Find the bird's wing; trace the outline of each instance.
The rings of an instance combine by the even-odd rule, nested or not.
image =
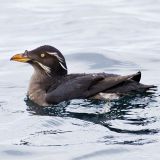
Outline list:
[[[112,77],[107,77],[100,81],[96,84],[92,86],[85,92],[85,96],[88,97],[90,97],[100,92],[102,92],[114,87],[115,87],[127,81],[136,81],[137,84],[140,80],[141,76],[141,72],[137,72],[136,74],[126,75],[128,76],[123,76],[117,75],[116,77],[110,76]]]
[[[84,92],[91,86],[97,83],[105,78],[103,75],[96,75],[96,76],[89,74],[81,76],[79,76],[74,78],[68,79],[70,80],[65,81],[58,86],[58,87],[46,94],[46,102],[51,104],[56,103],[58,103],[62,101],[78,98],[85,98],[84,96]]]
[[[106,90],[123,82],[129,79],[133,79],[133,77],[136,77],[138,73],[135,74],[126,76],[110,75],[110,76],[103,74],[87,74],[67,81],[61,84],[55,89],[46,94],[46,102],[49,103],[53,104],[54,103],[58,103],[62,101],[78,98],[86,98],[94,95],[98,93]]]

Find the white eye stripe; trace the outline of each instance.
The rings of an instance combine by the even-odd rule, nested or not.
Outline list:
[[[45,72],[48,76],[52,76],[50,75],[51,71],[51,68],[47,66],[46,66],[41,63],[37,61],[36,61],[39,65]],[[67,69],[60,61],[59,63],[63,69],[67,70]]]
[[[67,70],[67,69],[60,61],[59,63],[63,69]]]
[[[62,58],[55,52],[47,52],[48,54],[53,55],[61,62],[64,62],[63,58]]]
[[[41,63],[37,61],[36,61],[39,65],[45,72],[49,77],[51,72],[51,71],[50,67],[46,66]]]

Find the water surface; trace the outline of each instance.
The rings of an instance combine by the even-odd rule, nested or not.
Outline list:
[[[160,60],[160,1],[156,0],[107,0],[83,0],[79,1],[67,0],[30,0],[26,1],[22,0],[1,0],[0,23],[0,50],[1,54],[0,63],[0,137],[0,159],[11,160],[46,159],[79,160],[110,159],[108,160],[133,159],[159,160],[160,137],[160,105],[160,90],[143,95],[138,95],[135,97],[127,97],[118,101],[104,102],[85,100],[73,100],[67,103],[60,104],[56,107],[44,108],[39,108],[26,99],[26,95],[29,79],[33,71],[31,67],[26,64],[10,62],[9,60],[12,55],[23,51],[35,48],[41,45],[48,44],[57,47],[65,55],[70,73],[79,72],[101,72],[116,73],[125,75],[130,73],[134,73],[140,70],[142,71],[142,82],[146,84],[152,84],[160,86],[160,78],[159,74]]]

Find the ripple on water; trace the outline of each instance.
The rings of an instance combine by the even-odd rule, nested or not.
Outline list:
[[[0,43],[1,49],[0,74],[0,115],[1,119],[0,128],[0,153],[1,159],[70,159],[76,160],[91,159],[154,159],[159,160],[159,155],[160,137],[159,139],[160,105],[159,92],[154,94],[134,97],[127,97],[118,101],[104,102],[85,100],[74,100],[57,106],[51,107],[40,108],[28,101],[24,104],[23,99],[28,82],[29,74],[33,71],[24,64],[10,63],[9,60],[13,53],[18,53],[26,49],[31,49],[47,43],[53,45],[63,51],[66,57],[69,68],[71,72],[101,72],[106,71],[124,75],[136,70],[143,70],[144,77],[143,81],[147,84],[159,84],[160,79],[159,76],[159,50],[160,34],[159,25],[160,1],[148,0],[113,0],[109,1],[103,0],[99,1],[95,0],[67,1],[61,0],[31,1],[19,0],[13,1],[1,0],[0,28],[1,36]]]
[[[149,116],[145,115],[152,109],[156,108],[155,103],[157,100],[157,95],[155,94],[149,93],[144,95],[139,95],[126,97],[119,100],[107,102],[103,101],[91,100],[74,100],[50,107],[46,107],[44,108],[33,105],[29,100],[26,100],[26,104],[28,105],[28,110],[31,114],[36,115],[49,115],[56,116],[64,118],[74,118],[72,125],[78,126],[80,124],[76,124],[76,120],[82,120],[85,122],[90,122],[94,125],[98,125],[104,128],[107,135],[99,137],[96,141],[101,143],[110,144],[121,144],[140,145],[157,142],[157,137],[153,135],[159,134],[159,129],[152,126],[156,121],[156,117],[152,116],[154,115]],[[30,138],[29,137],[30,141],[35,141],[39,136],[43,139],[41,136],[52,135],[66,135],[66,137],[77,137],[73,130],[67,131],[46,130],[32,134]],[[31,143],[22,140],[20,144],[25,144],[29,145]],[[61,145],[50,141],[48,138],[48,141],[52,143],[47,145]],[[62,145],[66,145],[71,144],[66,142]],[[81,135],[81,131],[78,131],[80,135]],[[37,142],[41,142],[38,139]],[[148,109],[146,112],[146,107]]]

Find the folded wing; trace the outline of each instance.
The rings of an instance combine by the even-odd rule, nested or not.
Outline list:
[[[101,92],[106,92],[110,91],[111,92],[118,92],[124,89],[120,86],[123,86],[124,88],[128,88],[128,91],[133,89],[133,87],[127,87],[130,85],[135,87],[140,86],[139,88],[148,88],[152,87],[150,86],[141,85],[139,82],[141,77],[141,73],[139,71],[138,73],[130,75],[124,76],[115,75],[103,74],[87,74],[82,76],[78,76],[74,78],[64,82],[57,87],[57,88],[50,92],[46,94],[46,100],[47,102],[52,104],[54,103],[58,103],[62,101],[79,98],[87,98],[95,95]],[[126,86],[123,85],[127,84],[126,85]]]

